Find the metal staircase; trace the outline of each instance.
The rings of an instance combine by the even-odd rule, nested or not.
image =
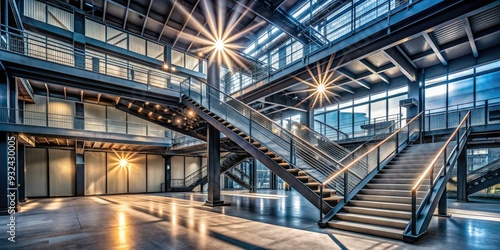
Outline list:
[[[389,147],[390,156],[381,161],[379,152],[376,157],[377,166],[345,199],[320,221],[320,225],[349,231],[414,242],[425,233],[435,210],[444,192],[447,182],[470,133],[470,113],[468,113],[446,142],[412,145],[416,138],[409,128],[407,133],[401,133],[405,128],[414,123],[415,118],[388,138],[375,146],[365,154],[368,155],[373,152],[387,151],[387,141],[394,144],[391,138],[395,139],[395,146]],[[400,144],[401,135],[407,134],[407,146]],[[422,112],[416,124],[421,128]],[[349,168],[353,164],[349,164],[344,168]]]
[[[305,127],[299,129],[293,133],[283,128],[268,118],[239,101],[206,84],[191,78],[181,84],[181,102],[195,112],[201,118],[209,123],[237,144],[252,156],[257,159],[323,212],[328,213],[341,197],[336,196],[337,193],[342,194],[342,190],[335,190],[336,185],[340,185],[344,180],[337,180],[331,183],[324,190],[320,190],[321,183],[343,166],[337,161],[349,155],[350,151],[331,141],[324,136]],[[353,172],[353,182],[357,179],[357,174]]]
[[[500,183],[500,159],[498,159],[480,168],[470,172],[467,176],[467,190],[466,188],[467,195],[473,194],[497,184]],[[449,180],[449,183],[455,186],[455,191],[457,186],[456,175]]]
[[[228,172],[230,170],[234,167],[238,165],[249,156],[245,154],[230,153],[225,156],[221,158],[220,164],[221,168],[221,172],[234,181],[247,189],[251,188],[250,184],[245,181],[239,177],[233,174]],[[195,187],[204,185],[208,182],[207,176],[207,172],[208,166],[206,165],[200,169],[185,177],[185,178],[181,184],[172,187],[169,191],[176,192],[185,192],[192,191]]]

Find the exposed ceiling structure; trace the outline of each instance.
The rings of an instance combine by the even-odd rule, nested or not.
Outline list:
[[[259,31],[269,28],[270,22],[257,12],[268,6],[266,13],[270,12],[271,4],[274,12],[281,12],[285,13],[297,3],[305,0],[271,1],[249,0],[245,1],[227,0],[222,1],[216,0],[207,1],[203,0],[67,0],[66,2],[87,12],[87,14],[106,23],[152,40],[171,45],[178,50],[194,54],[202,45],[192,37],[207,39],[196,23],[201,24],[203,28],[208,29],[210,17],[206,12],[215,13],[222,13],[222,17],[228,18],[232,16],[239,18],[232,33],[236,33],[254,25],[261,23],[265,24],[247,31],[235,42],[243,47],[255,40]],[[226,24],[230,20],[225,20]]]
[[[335,79],[336,88],[331,91],[335,94],[330,96],[330,100],[336,102],[351,98],[357,91],[367,91],[377,85],[384,84],[389,85],[397,78],[404,78],[410,81],[416,81],[416,73],[418,69],[430,67],[436,65],[446,65],[453,60],[465,56],[479,57],[482,50],[494,48],[500,44],[500,17],[500,6],[496,6],[485,11],[456,20],[444,26],[435,28],[418,34],[404,42],[368,55],[362,59],[346,62],[339,66],[333,64],[329,71],[335,72],[330,79]],[[285,111],[293,110],[306,111],[309,107],[310,102],[300,103],[312,92],[304,92],[305,88],[310,90],[310,86],[290,77],[284,88],[271,90],[264,96],[250,101],[251,105],[256,109],[268,115],[273,116],[281,114]],[[302,80],[312,83],[314,82],[304,68],[293,73],[298,75],[302,72],[305,76]],[[317,76],[316,66],[311,65],[312,74]],[[323,106],[329,104],[323,98]],[[324,65],[320,68],[324,71],[326,67]]]

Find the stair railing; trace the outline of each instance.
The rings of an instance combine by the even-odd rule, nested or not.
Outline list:
[[[458,157],[466,142],[470,133],[471,123],[470,115],[472,111],[468,111],[462,120],[443,146],[440,149],[432,161],[425,170],[414,185],[411,191],[411,221],[405,231],[405,235],[409,235],[411,237],[417,237],[422,234],[428,225],[431,216],[425,216],[424,208],[428,209],[432,207],[431,203],[435,203],[441,197],[437,197],[437,192],[434,190],[436,186],[441,180],[445,181],[444,186],[447,183]],[[426,194],[419,204],[417,204],[417,192],[424,193]],[[436,165],[439,159],[443,159],[443,165]],[[428,179],[429,181],[429,185],[423,185],[424,181]],[[431,213],[435,212],[431,209],[426,212]],[[454,146],[452,142],[457,142]],[[434,200],[430,199],[434,196]],[[438,168],[436,172],[436,167]]]
[[[197,80],[192,78],[187,78],[190,79],[181,83],[181,97],[185,95],[225,120],[249,136],[249,143],[254,139],[267,148],[278,155],[292,166],[307,173],[313,179],[319,183],[323,181],[332,173],[343,167],[335,158],[340,159],[350,152],[322,135],[304,126],[303,126],[294,133],[290,132],[259,112],[254,110],[240,101],[229,96],[215,88]],[[331,152],[336,152],[336,155],[331,155]],[[335,180],[341,182],[344,180]]]
[[[335,141],[348,139],[349,138],[348,134],[345,133],[325,123],[318,120],[314,120],[314,127],[317,132],[319,129],[319,133],[323,135],[331,140]]]
[[[407,145],[421,136],[422,130],[422,123],[423,111],[400,128],[388,136],[384,133],[379,134],[366,143],[377,141],[383,137],[384,139],[374,146],[365,152],[360,154],[360,150],[363,145],[355,150],[349,155],[340,161],[346,167],[331,174],[320,186],[320,197],[322,197],[323,190],[326,185],[338,179],[343,179],[343,183],[350,183],[352,178],[349,174],[356,173],[361,178],[352,185],[344,185],[338,188],[343,189],[344,198],[343,202],[339,202],[330,212],[323,217],[323,213],[320,212],[320,219],[318,223],[322,228],[347,202],[349,202],[365,184],[369,181],[395,156]],[[356,157],[356,153],[361,155]],[[322,202],[319,203],[321,207]]]

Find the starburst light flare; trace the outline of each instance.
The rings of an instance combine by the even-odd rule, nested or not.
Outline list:
[[[247,68],[240,58],[236,50],[244,48],[243,46],[236,44],[237,40],[256,28],[266,23],[263,21],[236,31],[237,27],[249,11],[249,7],[242,7],[247,4],[235,3],[237,5],[230,14],[225,12],[226,5],[226,1],[217,1],[216,7],[212,5],[211,1],[207,0],[201,0],[201,8],[204,14],[206,21],[205,25],[201,23],[195,18],[191,18],[191,14],[184,6],[180,5],[176,6],[187,19],[203,37],[199,37],[183,32],[180,36],[187,40],[191,40],[203,46],[195,51],[202,55],[210,55],[209,60],[209,64],[215,60],[220,64],[225,64],[231,71],[234,67],[234,63],[243,68]]]

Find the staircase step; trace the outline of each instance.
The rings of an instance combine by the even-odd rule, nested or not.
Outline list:
[[[411,191],[409,190],[397,190],[377,189],[367,189],[365,188],[359,191],[361,192],[357,193],[360,194],[374,195],[391,196],[410,197],[411,197]],[[421,197],[426,193],[421,191],[419,192],[417,192],[417,197]]]
[[[353,214],[357,214],[370,215],[384,217],[389,218],[404,219],[408,220],[411,219],[411,212],[406,211],[390,210],[379,208],[355,207],[357,206],[344,206],[343,211]]]
[[[421,173],[386,173],[380,172],[373,178],[382,179],[387,179],[385,178],[394,179],[392,178],[400,179],[411,178],[415,179],[419,177]]]
[[[324,189],[323,191],[323,195],[324,199],[326,197],[330,197],[336,195],[336,191],[332,189]],[[314,190],[314,191],[318,196],[320,195],[320,191],[318,190]]]
[[[298,169],[293,168],[291,169],[290,169],[285,170],[295,176],[297,176],[300,170]]]
[[[266,154],[266,155],[270,157],[276,155],[274,152],[269,151],[264,153]],[[263,151],[268,149],[265,147],[259,147],[259,150]]]
[[[377,208],[384,209],[394,210],[407,211],[411,211],[411,204],[396,203],[388,202],[373,201],[365,200],[350,200],[349,203],[351,205],[361,207]]]
[[[319,190],[319,187],[321,184],[317,182],[310,182],[306,183],[306,185],[307,186],[312,189],[315,190]]]
[[[328,197],[322,199],[327,202],[330,206],[334,207],[335,206],[344,199],[344,197],[338,196],[332,196]]]
[[[355,196],[356,200],[371,201],[377,201],[395,203],[407,204],[411,204],[411,196],[398,196],[390,195],[390,193],[387,194],[389,195],[374,195],[358,194]]]
[[[345,230],[355,232],[389,238],[400,240],[403,240],[403,230],[391,227],[378,226],[374,225],[368,225],[364,223],[360,223],[347,221],[332,220],[327,223],[327,226],[332,228]]]
[[[240,131],[238,128],[233,128],[232,131],[235,132]]]
[[[379,184],[412,184],[416,183],[417,179],[418,178],[392,178],[394,179],[386,178],[375,178],[371,180],[370,183]],[[427,179],[422,183],[427,184],[429,183],[429,180]]]
[[[309,179],[312,179],[308,176],[297,176],[296,178],[302,182],[304,183],[308,183],[309,181]]]
[[[370,215],[354,214],[344,212],[340,212],[336,214],[334,218],[340,220],[357,222],[376,225],[381,226],[393,227],[396,228],[405,229],[409,221],[403,219],[389,218],[377,216]]]
[[[378,189],[395,190],[406,190],[410,191],[413,187],[415,185],[411,184],[378,184],[370,183],[366,185],[365,188],[372,189]]]
[[[389,173],[422,173],[424,170],[424,168],[385,168],[385,167],[379,172],[384,174]]]
[[[280,162],[284,160],[280,157],[278,156],[276,156],[271,159],[277,162]]]
[[[290,164],[286,162],[282,162],[277,164],[280,166],[285,167],[289,167],[290,165]]]

